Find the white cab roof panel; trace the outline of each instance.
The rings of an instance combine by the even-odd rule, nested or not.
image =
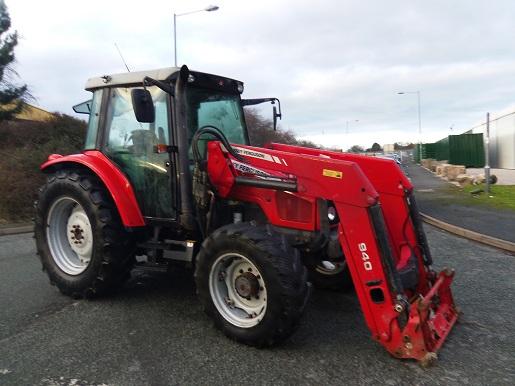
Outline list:
[[[133,72],[122,73],[120,74],[107,75],[100,77],[90,78],[86,83],[85,90],[93,90],[97,88],[126,85],[141,83],[146,75],[157,80],[164,80],[176,72],[180,71],[180,68],[174,67],[165,68],[152,70]]]

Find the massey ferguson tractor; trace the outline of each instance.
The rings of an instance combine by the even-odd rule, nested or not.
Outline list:
[[[393,160],[272,143],[264,147],[251,146],[242,107],[272,102],[274,127],[282,112],[277,98],[242,99],[243,83],[233,79],[189,70],[185,67],[104,76],[87,80],[86,89],[92,92],[92,99],[73,108],[90,116],[83,153],[64,156],[52,153],[40,169],[49,177],[40,191],[36,207],[35,234],[39,258],[51,281],[63,293],[75,298],[100,296],[122,285],[135,265],[167,266],[181,264],[193,268],[199,301],[216,326],[229,337],[243,343],[259,347],[272,345],[290,336],[298,325],[312,286],[338,289],[354,287],[372,337],[397,358],[413,358],[426,365],[433,361],[459,315],[450,290],[454,272],[448,268],[436,274],[413,194],[413,186]]]

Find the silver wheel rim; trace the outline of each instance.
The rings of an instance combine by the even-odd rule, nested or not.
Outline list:
[[[250,328],[259,324],[263,318],[265,314],[267,306],[267,292],[265,283],[260,272],[254,264],[244,256],[236,253],[227,253],[218,257],[212,266],[209,277],[209,288],[212,300],[219,313],[230,323],[238,327],[245,328]],[[241,296],[248,293],[250,296]],[[249,288],[245,288],[248,283]]]
[[[57,266],[64,272],[70,275],[78,275],[85,271],[90,264],[93,248],[93,234],[91,225],[88,217],[82,206],[75,200],[69,197],[62,197],[53,202],[48,212],[46,232],[47,240],[51,255]]]
[[[315,267],[315,270],[319,273],[325,275],[331,276],[332,275],[336,275],[342,272],[346,269],[346,262],[345,260],[337,262],[333,261],[328,262],[334,266],[332,269],[327,267],[322,263],[321,263]]]

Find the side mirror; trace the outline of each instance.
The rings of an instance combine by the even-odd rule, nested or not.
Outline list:
[[[278,111],[276,106],[274,104],[273,109],[273,119],[274,131],[276,131],[277,127],[277,118],[282,119],[282,114],[279,112]]]
[[[138,122],[147,123],[153,123],[155,120],[155,110],[151,95],[149,91],[145,89],[132,89],[131,94],[132,102],[135,115]]]
[[[241,105],[244,106],[250,106],[260,104],[266,102],[270,102],[273,106],[273,122],[274,132],[277,128],[277,118],[282,119],[281,104],[279,99],[277,98],[259,98],[255,99],[242,99],[241,101]],[[274,105],[277,101],[278,108]]]

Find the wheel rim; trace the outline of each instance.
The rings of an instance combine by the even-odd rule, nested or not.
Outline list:
[[[315,268],[316,271],[321,274],[330,276],[332,275],[336,275],[342,272],[346,269],[346,262],[345,260],[343,261],[337,261],[339,262],[332,261],[328,261],[326,262],[330,264],[323,264],[327,261],[325,261],[317,265]],[[331,265],[335,267],[334,268],[329,266]]]
[[[46,235],[51,255],[55,263],[61,270],[70,275],[78,275],[85,271],[90,264],[93,248],[93,234],[91,225],[88,217],[82,206],[75,200],[69,197],[61,197],[52,204],[48,213],[47,220]]]
[[[218,311],[227,321],[236,326],[243,328],[250,328],[255,326],[260,323],[265,314],[267,306],[267,291],[262,275],[253,262],[244,256],[236,253],[227,253],[218,257],[211,269],[209,277],[209,286],[211,297]]]

